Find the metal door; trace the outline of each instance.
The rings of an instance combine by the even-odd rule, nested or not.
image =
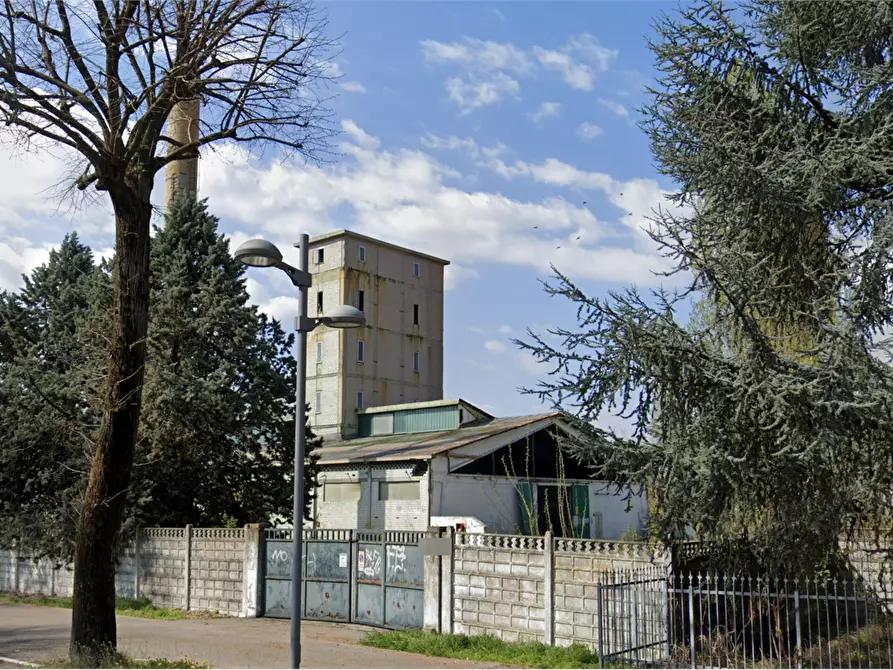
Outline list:
[[[424,617],[424,557],[418,542],[425,534],[421,532],[359,532],[351,530],[304,531],[302,609],[302,616],[307,619],[352,622],[391,628],[422,628]],[[265,561],[263,614],[268,617],[289,618],[291,597],[291,569],[293,550],[291,529],[266,529],[265,534]]]
[[[354,617],[355,622],[391,628],[422,628],[424,617],[424,557],[418,542],[425,533],[393,531],[389,532],[357,532],[357,560]]]
[[[314,531],[304,531],[302,571],[303,584],[302,593],[302,618],[350,622],[351,600],[350,576],[352,572],[351,530],[318,530]],[[291,568],[293,553],[293,537],[291,529],[266,529],[265,536],[264,616],[279,618],[289,618],[291,597]]]

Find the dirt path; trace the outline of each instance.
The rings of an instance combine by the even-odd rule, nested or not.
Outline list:
[[[216,668],[289,668],[289,621],[266,619],[224,619],[160,621],[118,616],[119,649],[131,657],[139,658],[160,657],[171,659],[188,658],[209,663]],[[350,625],[304,622],[302,633],[302,667],[311,668],[493,668],[506,666],[434,658],[357,646],[366,629]],[[16,604],[0,606],[0,656],[33,662],[67,655],[71,611],[64,609]]]

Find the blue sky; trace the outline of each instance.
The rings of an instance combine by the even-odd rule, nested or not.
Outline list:
[[[329,72],[339,77],[330,89],[337,124],[343,129],[333,163],[320,167],[248,155],[226,148],[202,160],[200,192],[235,243],[261,234],[287,249],[301,231],[315,234],[346,227],[451,260],[445,311],[445,396],[465,398],[503,416],[539,411],[538,400],[518,393],[518,387],[532,385],[546,372],[516,350],[509,340],[525,330],[574,323],[571,306],[545,296],[539,283],[552,261],[594,296],[628,285],[653,286],[659,281],[649,272],[666,266],[640,227],[672,186],[658,178],[636,109],[646,101],[642,87],[654,80],[653,59],[645,44],[659,11],[673,11],[674,4],[639,2],[409,2],[341,1],[320,5],[328,14],[330,36],[344,35]],[[48,189],[63,177],[64,160],[17,155],[8,165],[9,180],[0,187],[0,288],[16,288],[19,274],[39,264],[66,231],[76,229],[100,253],[114,243],[108,205],[98,201],[77,211],[58,210]],[[254,272],[248,282],[254,301],[276,316],[287,317],[295,304],[289,286],[282,280]],[[154,199],[161,204],[164,188],[156,188]]]

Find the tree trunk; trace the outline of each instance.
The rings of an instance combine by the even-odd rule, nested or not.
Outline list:
[[[74,664],[95,667],[100,655],[114,652],[116,645],[115,594],[115,569],[117,546],[130,479],[139,422],[146,350],[149,292],[150,190],[119,184],[109,190],[114,206],[116,219],[115,307],[108,359],[108,371],[105,404],[77,529],[74,562],[74,584],[70,655]]]

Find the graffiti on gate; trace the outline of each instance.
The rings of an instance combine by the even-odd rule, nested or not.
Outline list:
[[[358,558],[358,568],[361,575],[368,579],[380,579],[381,575],[382,559],[381,554],[377,548],[368,548],[359,551]]]
[[[389,576],[404,572],[405,568],[406,555],[405,546],[401,545],[389,545],[387,548],[387,564]]]
[[[284,549],[274,549],[270,554],[270,561],[274,564],[280,564],[288,562],[290,559],[290,555],[288,551]]]

